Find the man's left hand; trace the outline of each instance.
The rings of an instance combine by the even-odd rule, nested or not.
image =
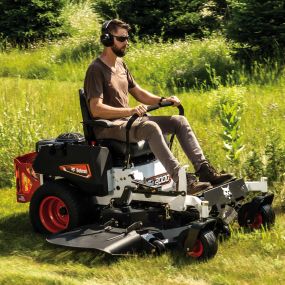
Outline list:
[[[181,105],[181,103],[179,99],[180,98],[178,98],[175,96],[170,96],[172,97],[168,97],[163,100],[163,101],[172,102],[173,102],[173,106],[177,106]]]

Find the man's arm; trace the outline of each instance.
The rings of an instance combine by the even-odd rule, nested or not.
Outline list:
[[[151,105],[158,104],[160,101],[161,97],[155,95],[151,93],[146,90],[142,89],[139,85],[136,85],[134,88],[130,89],[129,90],[130,94],[138,101],[142,103],[147,105]]]
[[[138,114],[140,116],[144,116],[142,115],[146,113],[146,106],[142,105],[137,106],[133,108],[123,108],[113,107],[103,103],[103,99],[101,98],[91,98],[90,103],[90,110],[94,118],[111,119],[117,119],[130,116],[134,114]]]
[[[160,101],[161,103],[161,97],[155,95],[142,88],[138,85],[135,86],[135,87],[129,90],[130,94],[138,101],[144,104],[149,105],[154,105],[159,103]],[[181,104],[179,99],[175,96],[170,96],[172,97],[164,98],[163,101],[173,102],[175,107]]]

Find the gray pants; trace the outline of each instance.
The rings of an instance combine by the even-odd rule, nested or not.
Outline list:
[[[196,172],[206,160],[202,150],[193,131],[192,130],[187,120],[184,116],[175,115],[173,116],[146,116],[138,118],[133,124],[130,130],[130,142],[136,142],[142,140],[146,140],[149,144],[151,150],[154,154],[161,162],[174,181],[178,182],[178,172],[181,167],[178,161],[174,156],[168,147],[162,134],[175,134],[184,152],[193,165]],[[126,128],[127,120],[125,119],[115,121],[116,126],[111,128],[98,128],[94,131],[97,139],[106,139],[104,138],[114,139],[122,141],[126,141]]]

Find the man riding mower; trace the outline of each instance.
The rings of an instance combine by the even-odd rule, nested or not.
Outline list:
[[[44,234],[51,234],[47,239],[49,243],[70,247],[99,250],[113,255],[126,254],[143,251],[161,253],[168,247],[175,247],[182,250],[188,256],[200,259],[207,259],[215,256],[218,247],[217,239],[220,234],[229,234],[228,226],[238,214],[238,221],[241,226],[253,228],[268,227],[274,223],[275,216],[271,206],[273,198],[273,194],[268,194],[266,181],[254,182],[245,182],[241,179],[235,179],[232,175],[217,173],[205,158],[197,140],[185,116],[178,97],[160,98],[141,88],[134,80],[123,61],[118,57],[123,56],[127,47],[129,26],[117,19],[103,23],[101,40],[105,47],[103,53],[88,67],[83,90],[79,92],[83,123],[84,136],[73,132],[61,135],[55,139],[38,141],[36,151],[15,159],[17,190],[17,198],[19,202],[30,202],[30,219],[35,230]],[[175,134],[182,148],[192,163],[196,171],[196,175],[187,173],[170,151]],[[179,116],[144,116],[148,112],[173,105],[179,109]],[[249,191],[261,191],[262,195],[256,197],[248,203],[242,205]],[[133,108],[128,107],[128,92],[143,104]],[[172,134],[169,144],[165,139],[164,134]]]

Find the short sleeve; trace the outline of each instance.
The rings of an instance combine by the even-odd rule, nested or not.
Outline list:
[[[84,93],[85,91],[87,101],[89,102],[91,98],[102,98],[103,100],[103,85],[104,79],[101,70],[92,64],[88,67],[86,74],[84,82]]]

